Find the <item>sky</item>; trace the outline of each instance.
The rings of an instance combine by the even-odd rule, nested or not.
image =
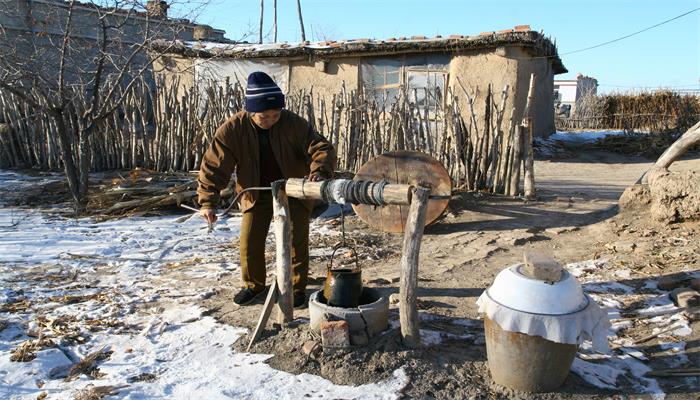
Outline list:
[[[700,7],[700,0],[590,0],[586,1],[548,0],[533,1],[420,0],[301,0],[303,16],[307,39],[312,41],[363,38],[383,39],[393,37],[420,35],[428,36],[457,34],[472,35],[527,24],[556,41],[562,60],[570,73],[558,75],[554,79],[573,79],[578,72],[599,79],[599,92],[626,91],[648,88],[700,89],[700,10],[629,38],[597,48],[572,54],[565,53],[589,47],[633,33]],[[211,0],[191,15],[197,21],[226,31],[229,39],[257,41],[260,12],[260,0]],[[301,37],[295,0],[278,0],[278,41],[299,42]],[[272,0],[265,0],[265,42],[272,42]],[[192,2],[185,2],[172,10],[180,13],[192,6]]]

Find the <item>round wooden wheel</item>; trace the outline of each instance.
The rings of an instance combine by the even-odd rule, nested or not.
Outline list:
[[[440,198],[431,198],[429,202],[426,217],[426,226],[440,217],[447,207],[452,187],[451,180],[447,171],[437,160],[427,154],[415,151],[395,151],[383,154],[374,158],[363,165],[355,175],[354,180],[387,181],[393,184],[408,184],[416,186],[422,183],[430,185],[432,195]],[[353,205],[354,212],[366,223],[370,226],[385,232],[399,233],[403,231],[408,215],[409,206],[388,205],[383,207],[367,205]]]

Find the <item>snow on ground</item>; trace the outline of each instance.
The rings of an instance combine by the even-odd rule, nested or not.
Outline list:
[[[565,147],[587,144],[591,144],[608,136],[620,135],[625,133],[624,131],[612,130],[604,131],[558,131],[546,138],[535,138],[534,147],[537,156],[546,158],[547,159],[567,157],[569,153]]]
[[[547,138],[551,140],[577,144],[592,143],[608,136],[623,135],[625,132],[621,130],[605,130],[603,131],[558,131]]]
[[[640,393],[650,394],[653,399],[663,399],[665,395],[656,379],[644,377],[651,370],[645,363],[647,356],[636,348],[640,345],[633,339],[624,332],[638,324],[649,324],[652,333],[664,331],[659,337],[661,349],[667,349],[674,357],[676,366],[684,364],[688,357],[683,353],[685,349],[685,342],[677,338],[692,334],[688,319],[683,316],[683,310],[675,306],[666,292],[661,291],[650,281],[643,286],[649,292],[657,292],[650,294],[639,294],[633,287],[614,281],[609,281],[604,278],[606,260],[596,259],[566,265],[567,270],[581,282],[584,290],[600,305],[607,309],[611,324],[608,340],[614,350],[609,354],[597,354],[592,352],[588,346],[581,347],[572,367],[573,372],[592,385],[608,389],[618,389],[623,380]],[[635,321],[625,318],[621,315],[627,304],[642,303],[642,308],[635,306],[634,314],[638,316],[656,316]],[[615,278],[631,275],[629,270],[613,271]],[[642,347],[649,343],[641,343]]]
[[[88,219],[67,219],[54,213],[5,206],[0,211],[0,399],[34,399],[43,392],[56,399],[70,399],[79,391],[91,387],[112,387],[122,399],[167,398],[397,398],[408,377],[399,369],[389,381],[355,387],[335,385],[317,376],[291,374],[272,369],[264,362],[270,355],[237,353],[230,347],[246,330],[217,323],[195,303],[211,294],[220,277],[238,273],[237,253],[225,247],[237,236],[240,220],[234,217],[218,223],[214,232],[208,235],[204,223],[195,217],[179,224],[176,217],[132,218],[96,223]],[[651,332],[668,331],[660,335],[661,347],[682,365],[686,362],[684,336],[691,332],[687,321],[667,297],[650,280],[645,286],[645,295],[618,281],[630,271],[620,271],[611,279],[605,279],[606,260],[591,260],[567,265],[568,270],[582,282],[585,291],[607,310],[613,322],[609,337],[614,352],[602,356],[583,346],[571,370],[589,383],[602,388],[619,388],[621,383],[658,398],[664,397],[657,380],[646,377],[645,356],[625,332],[638,323],[648,324]],[[45,183],[56,176],[29,177],[0,170],[0,190],[18,192],[26,185]],[[632,303],[643,304],[636,314],[651,316],[640,322],[621,319],[625,306]],[[436,345],[449,336],[432,329],[422,329],[425,345]],[[78,374],[69,373],[76,362],[94,355],[100,356],[93,366]],[[429,327],[431,315],[420,315]],[[10,361],[20,357],[24,362]]]
[[[282,398],[352,398],[385,399],[397,398],[408,378],[398,369],[389,381],[355,387],[337,385],[311,374],[294,375],[272,369],[264,361],[271,356],[236,352],[230,347],[246,330],[221,324],[205,314],[195,302],[209,295],[217,280],[225,275],[238,273],[237,254],[224,248],[238,235],[239,217],[217,223],[214,233],[208,234],[204,224],[197,217],[178,224],[176,217],[130,218],[99,223],[86,219],[68,219],[49,213],[5,206],[0,211],[0,382],[0,399],[34,399],[43,392],[55,399],[67,399],[90,387],[113,387],[120,398],[133,399],[158,398],[242,398],[259,399]],[[26,185],[42,183],[55,177],[30,177],[0,170],[0,190],[18,192]],[[71,366],[91,355],[101,355],[93,366],[82,373],[70,374]],[[27,361],[10,361],[18,357]]]

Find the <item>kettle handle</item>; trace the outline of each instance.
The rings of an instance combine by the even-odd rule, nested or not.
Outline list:
[[[332,271],[333,266],[333,262],[337,252],[341,249],[347,249],[351,250],[354,256],[355,260],[355,268],[356,270],[360,270],[358,255],[356,250],[354,247],[347,244],[342,244],[342,243],[336,247],[335,248],[331,256],[330,261],[328,268],[328,272]]]

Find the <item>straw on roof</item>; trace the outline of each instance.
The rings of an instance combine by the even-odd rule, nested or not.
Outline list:
[[[514,28],[495,32],[484,32],[477,36],[452,35],[448,37],[439,36],[431,38],[420,36],[393,38],[383,40],[365,39],[294,43],[269,43],[265,44],[237,43],[232,44],[207,42],[155,41],[152,45],[154,50],[171,54],[178,54],[186,57],[207,58],[217,57],[230,58],[297,58],[320,59],[338,57],[415,53],[416,52],[450,52],[491,49],[503,46],[517,46],[531,50],[532,57],[551,57],[555,74],[568,72],[558,55],[556,45],[548,38],[538,32],[531,31],[529,25],[522,25]]]

